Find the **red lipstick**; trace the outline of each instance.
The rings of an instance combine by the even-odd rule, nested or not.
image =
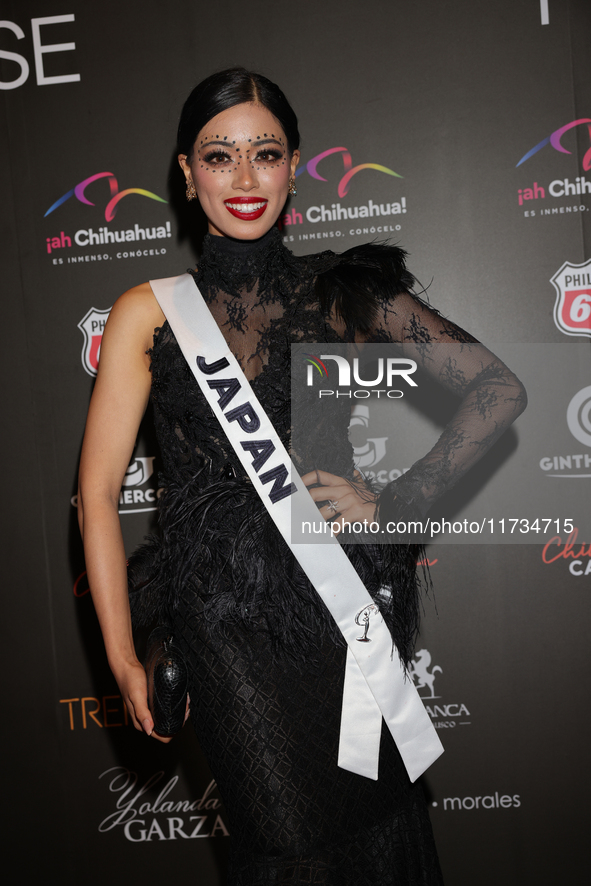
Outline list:
[[[268,201],[263,198],[241,196],[225,200],[224,204],[228,211],[235,217],[245,221],[255,220],[261,217],[267,208]]]

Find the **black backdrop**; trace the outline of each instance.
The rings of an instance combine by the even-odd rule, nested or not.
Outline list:
[[[181,272],[194,261],[199,217],[185,206],[172,154],[178,110],[192,86],[213,70],[239,63],[279,81],[301,118],[303,171],[282,232],[296,253],[343,248],[376,237],[389,236],[411,252],[411,268],[428,288],[433,304],[486,341],[588,345],[591,331],[585,308],[590,302],[591,96],[588,73],[591,8],[585,0],[481,0],[280,4],[189,4],[169,12],[153,0],[97,3],[78,0],[4,0],[0,33],[0,85],[2,93],[1,237],[5,286],[2,359],[4,600],[2,646],[6,693],[3,761],[5,829],[24,880],[58,874],[68,883],[118,883],[186,871],[212,886],[221,880],[227,841],[223,807],[189,731],[165,749],[143,739],[127,726],[117,688],[107,668],[87,588],[74,511],[77,462],[104,314],[120,292],[142,280]],[[588,743],[590,545],[565,536],[548,545],[432,545],[429,550],[438,608],[428,601],[416,663],[434,679],[422,690],[447,752],[424,778],[448,884],[551,884],[584,880],[588,783],[585,753]],[[131,551],[153,523],[159,453],[146,424],[121,493],[125,542]],[[547,456],[556,459],[556,483],[588,484],[565,458],[591,455],[587,410],[577,428],[567,424],[566,407],[579,391],[584,404],[591,396],[578,378],[550,422]],[[343,149],[309,163],[337,146],[350,152],[352,167],[363,166],[343,187]],[[388,472],[403,467],[389,437],[384,463]],[[576,266],[569,281],[551,283],[566,262]],[[532,484],[548,479],[535,463]],[[338,218],[338,207],[352,210],[355,220]],[[370,452],[370,470],[384,468]]]

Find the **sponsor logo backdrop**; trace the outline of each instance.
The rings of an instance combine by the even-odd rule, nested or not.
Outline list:
[[[118,883],[196,871],[207,886],[223,883],[229,822],[193,735],[187,730],[167,748],[142,739],[131,727],[106,661],[85,578],[75,507],[77,459],[106,316],[119,293],[142,280],[181,272],[195,261],[205,222],[195,205],[187,206],[173,152],[179,106],[192,86],[210,71],[238,63],[261,70],[282,85],[299,114],[304,142],[297,195],[280,219],[282,234],[293,251],[342,250],[369,239],[390,239],[410,250],[410,263],[434,305],[487,342],[589,343],[591,160],[591,91],[588,78],[591,7],[576,0],[441,4],[306,2],[272,11],[259,0],[245,8],[191,5],[174,14],[156,2],[6,1],[0,26],[0,88],[3,113],[0,177],[5,300],[3,413],[5,420],[3,539],[6,612],[3,621],[7,710],[11,711],[3,758],[10,809],[10,839],[24,880],[59,870],[64,883]],[[424,779],[447,882],[458,885],[583,882],[587,784],[584,780],[589,718],[580,702],[591,688],[587,661],[591,548],[575,527],[542,545],[434,545],[428,549],[438,608],[429,600],[412,672],[447,749]],[[589,484],[589,465],[589,381],[577,379],[554,419],[561,442],[543,447],[546,462],[531,463],[538,482]],[[142,430],[121,491],[120,506],[128,551],[154,526],[159,453],[148,422]],[[360,403],[352,430],[358,463],[385,483],[410,466],[397,445],[405,430]],[[515,435],[477,476],[484,486],[515,443]]]

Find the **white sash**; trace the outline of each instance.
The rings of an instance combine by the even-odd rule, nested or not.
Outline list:
[[[333,617],[348,644],[338,763],[339,767],[377,780],[382,715],[393,736],[410,778],[413,782],[444,752],[441,743],[411,679],[406,675],[388,629],[370,595],[336,539],[327,534],[324,544],[291,544],[291,520],[318,521],[318,509],[292,463],[286,450],[225,340],[190,274],[149,282],[201,390],[278,529]],[[364,632],[370,641],[360,642]]]

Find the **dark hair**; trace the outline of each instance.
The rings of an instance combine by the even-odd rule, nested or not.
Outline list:
[[[299,147],[300,138],[298,128],[297,118],[285,96],[278,86],[263,76],[240,67],[236,67],[211,75],[195,87],[184,104],[181,114],[177,137],[178,152],[190,158],[198,134],[211,119],[223,111],[243,103],[256,102],[271,112],[281,125],[285,134],[290,154]]]

